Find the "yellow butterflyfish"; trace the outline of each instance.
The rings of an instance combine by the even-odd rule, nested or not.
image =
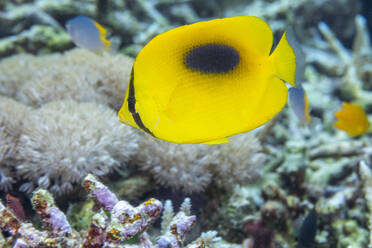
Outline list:
[[[111,42],[106,39],[106,30],[100,24],[85,16],[78,16],[68,20],[66,24],[66,28],[71,37],[73,42],[78,46],[89,50],[98,52],[103,49],[108,50],[110,46]]]
[[[124,102],[118,114],[121,122],[142,130],[157,138],[176,143],[201,143],[214,144],[228,142],[228,137],[238,133],[247,132],[261,126],[275,116],[283,108],[287,101],[288,93],[285,81],[295,87],[296,59],[295,53],[284,34],[274,51],[270,54],[273,44],[273,37],[272,30],[266,22],[258,17],[248,16],[242,16],[201,22],[176,28],[159,35],[150,41],[140,52],[135,60]]]
[[[343,102],[342,107],[339,111],[334,114],[337,120],[333,125],[337,128],[344,131],[351,137],[358,136],[366,132],[369,128],[370,123],[367,116],[362,107],[356,104],[346,103],[348,102]]]

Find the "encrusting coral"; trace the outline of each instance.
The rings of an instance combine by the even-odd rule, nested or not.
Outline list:
[[[32,199],[32,206],[41,217],[46,230],[39,231],[30,223],[23,222],[16,217],[12,210],[0,203],[0,229],[9,232],[10,236],[5,238],[0,235],[0,243],[1,247],[25,248],[48,247],[97,247],[114,248],[127,247],[138,248],[142,247],[153,248],[178,248],[183,247],[185,235],[194,225],[197,218],[190,213],[191,206],[190,200],[186,198],[178,213],[174,216],[171,202],[167,200],[163,215],[162,232],[154,245],[146,231],[155,220],[159,217],[163,207],[161,202],[152,198],[136,207],[131,206],[127,201],[117,199],[113,193],[93,176],[89,174],[84,178],[84,186],[98,208],[92,218],[89,230],[78,233],[70,226],[64,213],[56,207],[53,197],[48,191],[41,189],[34,192]],[[213,231],[202,233],[200,238],[189,244],[187,248],[200,248],[207,247],[220,240],[216,237],[217,233]]]
[[[21,133],[17,147],[17,162],[16,169],[19,175],[28,181],[21,186],[21,190],[30,192],[38,186],[49,190],[57,195],[71,190],[74,184],[80,184],[83,177],[88,173],[92,173],[98,176],[102,176],[123,165],[137,152],[137,137],[134,130],[119,123],[113,110],[106,106],[94,103],[77,103],[71,100],[50,102],[39,108],[31,111]]]
[[[38,57],[27,55],[16,55],[0,62],[0,93],[12,97],[30,106],[41,106],[47,102],[59,100],[70,99],[81,102],[96,102],[106,104],[115,109],[119,109],[122,103],[129,78],[131,68],[133,63],[133,59],[122,55],[112,55],[104,53],[102,55],[98,55],[86,50],[80,49],[75,49],[62,55],[46,55]]]

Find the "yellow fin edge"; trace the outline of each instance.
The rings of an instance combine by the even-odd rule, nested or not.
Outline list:
[[[229,142],[228,138],[225,137],[225,138],[218,139],[206,142],[200,143],[203,144],[213,145],[216,144],[227,143]]]
[[[105,36],[106,36],[106,32],[107,32],[103,26],[102,26],[98,23],[94,21],[95,26],[96,26],[99,31],[100,35],[100,39],[101,41],[104,45],[104,49],[107,50],[108,50],[111,44],[112,43],[108,40],[107,40]]]
[[[276,76],[292,85],[294,87],[296,87],[295,83],[296,63],[296,55],[293,49],[290,45],[286,36],[286,33],[284,33],[280,41],[270,57],[272,59],[274,68],[275,68],[275,72]]]
[[[310,111],[310,107],[308,98],[305,92],[304,91],[305,105],[305,111],[304,109],[306,120],[306,121],[307,126],[311,121],[311,117],[309,113]]]

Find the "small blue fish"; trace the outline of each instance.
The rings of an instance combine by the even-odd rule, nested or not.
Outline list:
[[[315,239],[317,228],[317,214],[315,210],[316,209],[312,209],[305,218],[300,228],[298,236],[298,243],[296,247],[299,248],[311,248],[315,246]]]
[[[311,117],[309,113],[309,102],[305,92],[302,87],[297,88],[293,87],[292,86],[289,90],[289,102],[291,107],[302,125],[306,124],[306,125],[310,123],[311,119]]]
[[[88,17],[84,16],[78,16],[69,20],[68,20],[66,24],[66,28],[71,37],[74,44],[82,48],[97,52],[103,49],[108,50],[110,46],[111,42],[106,39],[106,30],[99,24]]]
[[[301,125],[309,124],[311,120],[311,117],[309,113],[309,102],[305,92],[302,87],[302,83],[304,80],[305,60],[305,56],[303,51],[300,45],[295,37],[293,30],[289,28],[287,32],[287,38],[291,46],[295,52],[298,59],[296,59],[296,70],[295,81],[296,87],[289,88],[289,103],[294,112],[299,120]]]

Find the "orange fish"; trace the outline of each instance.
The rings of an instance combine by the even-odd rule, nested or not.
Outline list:
[[[354,137],[360,135],[364,133],[368,130],[369,126],[369,121],[367,116],[363,109],[359,105],[343,102],[342,107],[339,111],[334,114],[337,120],[333,125],[337,128],[346,132],[350,137]]]

